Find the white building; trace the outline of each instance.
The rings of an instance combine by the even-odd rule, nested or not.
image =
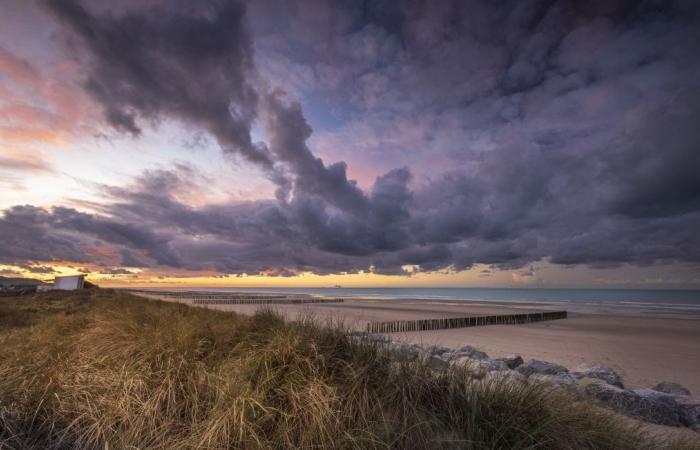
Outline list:
[[[61,276],[57,276],[54,280],[53,289],[58,290],[69,290],[82,289],[84,286],[84,280],[86,275],[82,274],[81,275]]]

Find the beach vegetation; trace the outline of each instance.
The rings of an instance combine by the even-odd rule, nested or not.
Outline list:
[[[176,448],[395,449],[628,449],[691,448],[687,442],[660,442],[637,426],[568,392],[504,380],[476,381],[461,367],[435,372],[421,358],[401,360],[379,343],[350,336],[341,325],[327,326],[310,319],[288,322],[269,310],[250,317],[171,302],[148,300],[119,291],[95,289],[69,292],[52,292],[0,298],[0,448],[20,449],[107,448],[171,449]]]

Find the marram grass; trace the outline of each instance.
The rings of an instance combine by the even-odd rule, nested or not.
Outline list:
[[[420,361],[398,362],[376,344],[349,339],[340,326],[326,327],[309,320],[288,324],[271,312],[263,312],[251,318],[172,303],[150,301],[107,289],[0,298],[0,448],[19,449],[180,449],[198,448],[285,449],[420,449],[424,448],[485,449],[599,449],[682,448],[684,443],[659,443],[615,416],[565,392],[517,383],[471,381],[462,370],[452,369],[436,376]]]

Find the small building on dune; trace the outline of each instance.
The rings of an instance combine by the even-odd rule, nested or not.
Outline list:
[[[54,290],[70,290],[83,289],[85,286],[85,279],[86,275],[80,274],[81,275],[59,276],[55,277],[53,287]]]

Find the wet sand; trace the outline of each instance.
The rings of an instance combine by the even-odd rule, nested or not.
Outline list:
[[[310,316],[320,321],[339,322],[354,329],[364,330],[368,321],[408,320],[479,315],[510,314],[548,310],[570,310],[569,318],[565,319],[521,325],[496,325],[445,330],[397,333],[391,335],[393,339],[423,345],[444,345],[452,348],[470,344],[494,357],[519,354],[525,359],[534,358],[560,363],[571,369],[580,363],[602,363],[610,366],[623,376],[628,388],[651,387],[661,381],[679,382],[696,394],[700,394],[700,322],[695,315],[683,319],[683,314],[663,312],[658,314],[640,309],[607,307],[603,309],[593,309],[561,304],[429,301],[421,300],[347,299],[343,303],[287,305],[270,306],[291,321]],[[209,305],[208,308],[252,314],[261,307],[256,305]]]

